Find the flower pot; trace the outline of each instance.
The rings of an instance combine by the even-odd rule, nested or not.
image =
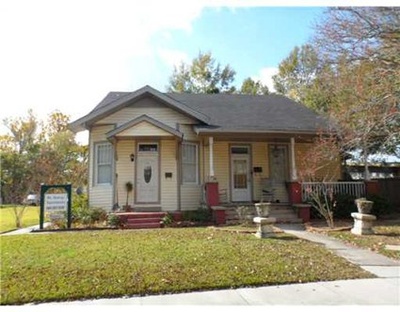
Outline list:
[[[355,202],[356,205],[359,213],[364,214],[369,214],[371,211],[373,206],[373,202],[371,201],[369,201],[364,198],[359,198],[361,199],[356,199]]]
[[[268,217],[270,212],[270,203],[256,203],[255,206],[257,214],[260,217]]]

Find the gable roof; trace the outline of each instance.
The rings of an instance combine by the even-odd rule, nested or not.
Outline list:
[[[88,114],[70,124],[70,128],[74,131],[78,131],[86,129],[95,122],[139,100],[149,96],[186,115],[200,121],[194,130],[198,133],[281,133],[316,133],[320,130],[328,130],[328,122],[322,117],[303,105],[283,96],[274,94],[268,95],[217,94],[162,93],[148,85],[134,92],[111,92]]]
[[[88,114],[69,124],[69,128],[73,131],[78,132],[87,129],[90,125],[99,120],[125,107],[146,97],[152,97],[172,108],[188,116],[198,120],[204,123],[208,123],[209,117],[199,112],[194,110],[190,107],[149,86],[145,86],[133,92],[111,92],[90,112]]]
[[[171,134],[172,135],[182,138],[183,134],[177,130],[159,121],[152,118],[147,115],[142,115],[138,117],[106,133],[106,138],[110,138],[119,134],[126,130],[135,126],[143,122],[146,122]]]
[[[232,133],[249,132],[306,132],[315,133],[319,130],[328,130],[328,124],[326,120],[305,106],[290,99],[284,96],[275,94],[265,95],[220,94],[169,94],[169,96],[210,117],[208,125],[199,125],[195,127],[196,133],[209,132],[227,132]]]

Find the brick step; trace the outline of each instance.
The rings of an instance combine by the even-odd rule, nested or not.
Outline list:
[[[124,228],[129,229],[144,229],[157,228],[161,228],[161,227],[160,223],[139,223],[135,224],[126,224],[124,227]]]
[[[136,218],[161,218],[165,216],[167,214],[164,212],[121,212],[116,214],[123,216],[127,219]]]
[[[153,223],[158,223],[163,219],[161,218],[128,218],[126,222],[128,224],[136,224]]]

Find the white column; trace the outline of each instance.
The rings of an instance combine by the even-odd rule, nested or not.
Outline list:
[[[214,171],[213,154],[213,137],[209,137],[209,172],[210,178],[213,178],[214,176]]]
[[[296,138],[292,137],[290,139],[290,143],[291,161],[291,179],[292,181],[296,181],[297,179],[297,173],[295,159],[295,139]]]

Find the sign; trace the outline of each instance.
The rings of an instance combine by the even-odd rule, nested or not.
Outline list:
[[[67,193],[63,193],[61,194],[45,194],[45,210],[48,212],[62,212],[67,211],[68,205],[68,195]]]
[[[42,231],[45,217],[45,209],[54,219],[54,216],[61,215],[65,216],[65,211],[67,215],[67,228],[70,229],[72,221],[72,209],[71,204],[72,200],[71,195],[71,184],[47,185],[41,183],[40,194],[40,228]],[[51,189],[63,189],[67,193],[55,194],[46,194],[46,192]]]

